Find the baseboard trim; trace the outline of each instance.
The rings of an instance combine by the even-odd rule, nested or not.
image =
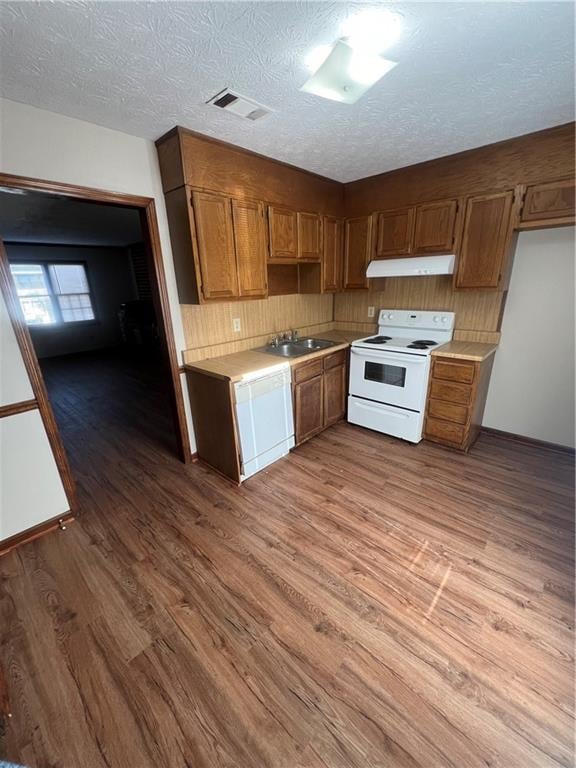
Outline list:
[[[576,455],[576,449],[545,441],[492,428],[482,427],[481,430],[484,433],[489,434],[513,441],[529,445],[572,455]]]
[[[46,521],[0,542],[0,556],[3,556],[17,547],[21,546],[64,526],[74,521],[74,516],[70,510],[64,514]]]
[[[193,463],[198,463],[199,460],[198,453],[196,452],[190,454],[190,462]]]

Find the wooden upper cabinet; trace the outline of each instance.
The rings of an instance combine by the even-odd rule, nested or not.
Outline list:
[[[513,190],[491,194],[474,196],[467,199],[463,232],[459,251],[455,287],[477,289],[495,288],[499,286],[511,242],[514,195]]]
[[[372,219],[371,215],[346,219],[345,229],[344,272],[343,281],[344,289],[364,289],[368,287],[366,275],[366,269],[370,259],[371,247]]]
[[[413,255],[413,243],[415,212],[415,208],[407,208],[376,213],[376,236],[374,256],[376,259],[395,258]]]
[[[260,203],[253,201],[243,201],[232,199],[233,227],[240,297],[265,297],[267,293],[267,243],[266,239],[264,206]]]
[[[528,186],[524,200],[520,218],[521,223],[526,223],[530,225],[551,226],[562,224],[573,224],[575,219],[575,179],[570,179]]]
[[[208,192],[194,191],[192,195],[199,267],[201,278],[201,292],[205,300],[236,298],[239,294],[238,279],[236,264],[231,199],[227,196]]]
[[[298,218],[296,212],[290,209],[276,206],[268,206],[268,215],[270,250],[270,260],[281,259],[298,259]]]
[[[342,267],[343,245],[343,222],[335,217],[325,216],[323,222],[323,247],[322,290],[325,292],[334,292],[340,290],[342,286]]]
[[[301,259],[316,260],[320,261],[322,254],[322,221],[320,215],[313,213],[309,213],[301,212],[297,214],[298,222],[298,257]]]
[[[458,207],[457,199],[419,205],[416,209],[416,215],[413,252],[418,254],[451,253],[454,245],[455,230]]]

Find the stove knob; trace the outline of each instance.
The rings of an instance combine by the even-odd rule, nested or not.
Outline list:
[[[391,313],[390,312],[387,316],[388,319],[391,320],[393,319],[393,314]]]
[[[440,320],[439,316],[434,316],[433,318],[433,322],[438,323]]]
[[[447,323],[447,318],[442,316],[441,321],[443,324]]]

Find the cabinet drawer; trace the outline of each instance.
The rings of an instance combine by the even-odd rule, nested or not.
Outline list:
[[[466,406],[430,399],[428,407],[428,413],[430,417],[441,419],[459,424],[466,424],[468,417],[469,410]]]
[[[425,429],[426,437],[433,438],[459,446],[463,445],[466,432],[465,427],[457,424],[428,417],[426,421]]]
[[[430,398],[437,400],[464,405],[470,405],[472,398],[472,389],[468,384],[452,383],[440,380],[432,379],[430,391]]]
[[[346,350],[342,350],[331,354],[324,357],[324,369],[326,370],[342,365],[346,364]]]
[[[475,364],[463,362],[449,362],[444,359],[436,359],[434,362],[433,372],[432,374],[433,378],[465,383],[473,383],[475,372]]]
[[[323,368],[323,362],[322,358],[319,358],[297,366],[293,368],[293,382],[296,384],[322,374]]]

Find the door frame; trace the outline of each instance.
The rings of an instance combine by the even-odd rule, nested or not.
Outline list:
[[[138,209],[152,286],[153,300],[159,328],[162,349],[170,375],[171,384],[170,397],[179,458],[184,464],[192,461],[183,391],[171,316],[154,198],[116,192],[54,181],[0,173],[0,188],[18,189],[48,193],[90,202]],[[36,382],[38,389],[36,396],[41,405],[44,400],[43,417],[56,456],[60,455],[62,460],[58,466],[65,488],[71,492],[70,504],[76,506],[75,484],[70,471],[67,459],[49,401],[44,382],[36,354],[18,302],[13,301],[8,303],[11,320],[16,332],[22,354],[32,382]],[[0,277],[8,289],[7,296],[16,295],[9,269],[0,269]],[[55,448],[61,445],[61,451]]]

